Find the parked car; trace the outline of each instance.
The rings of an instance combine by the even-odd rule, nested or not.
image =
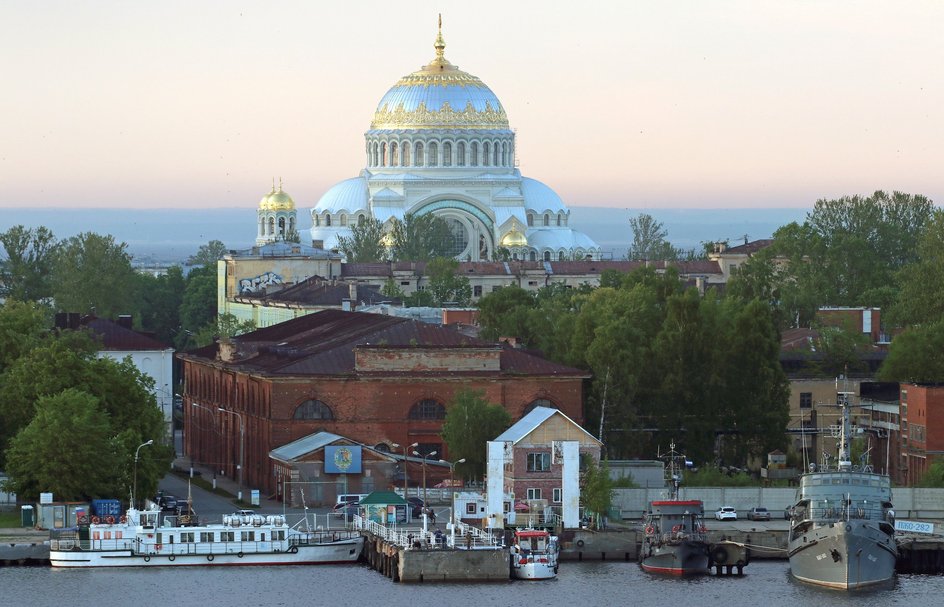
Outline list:
[[[749,520],[760,521],[771,521],[771,515],[767,508],[761,507],[754,507],[748,512],[747,517]]]
[[[423,500],[417,497],[408,497],[407,500],[408,506],[410,510],[412,518],[418,518],[421,516],[424,505]]]
[[[179,503],[175,496],[167,494],[159,494],[155,500],[159,508],[163,511],[175,512]]]
[[[729,520],[737,520],[737,514],[735,508],[731,507],[724,506],[715,511],[715,518],[720,521]]]
[[[342,518],[350,518],[353,514],[357,514],[359,510],[359,501],[345,501],[336,504],[332,509],[332,513],[335,517]]]
[[[250,517],[255,515],[255,511],[251,509],[242,509],[234,512],[232,516],[245,517]]]

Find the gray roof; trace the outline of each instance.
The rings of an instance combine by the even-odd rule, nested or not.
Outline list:
[[[537,406],[495,439],[496,442],[510,442],[514,444],[521,440],[542,424],[555,415],[560,415],[574,426],[578,428],[594,441],[600,442],[597,438],[592,435],[558,409]]]
[[[340,436],[326,431],[322,431],[301,438],[270,451],[269,455],[271,458],[286,462],[295,460],[311,452],[322,448],[340,440],[350,440]]]

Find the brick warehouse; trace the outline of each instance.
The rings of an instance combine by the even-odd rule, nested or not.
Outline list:
[[[449,459],[448,450],[439,436],[448,403],[460,388],[482,390],[490,402],[503,405],[515,421],[536,405],[556,407],[578,423],[583,423],[583,381],[590,376],[582,371],[553,363],[533,354],[508,346],[484,342],[451,329],[389,316],[330,310],[277,324],[224,342],[181,354],[184,388],[184,443],[191,460],[238,479],[237,464],[244,458],[243,486],[260,489],[264,495],[276,494],[277,482],[269,455],[270,450],[322,430],[386,451],[394,445],[420,444],[417,450]],[[409,478],[418,478],[411,466]]]

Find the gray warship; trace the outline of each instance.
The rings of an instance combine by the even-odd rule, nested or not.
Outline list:
[[[639,559],[642,569],[648,572],[681,576],[706,574],[708,570],[709,548],[706,529],[703,518],[704,512],[703,503],[699,500],[678,500],[680,473],[677,463],[681,456],[674,451],[674,442],[668,455],[670,491],[668,499],[652,501],[645,518],[644,538],[640,551]]]
[[[849,590],[888,582],[893,579],[898,552],[895,537],[890,480],[888,476],[876,473],[865,463],[854,467],[851,461],[850,443],[852,434],[850,415],[850,392],[840,392],[838,403],[842,412],[836,466],[831,466],[827,454],[819,470],[812,466],[810,472],[801,476],[795,504],[792,509],[788,545],[790,569],[793,577],[804,582],[837,589]]]

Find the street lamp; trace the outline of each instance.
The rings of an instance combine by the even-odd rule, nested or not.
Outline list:
[[[141,448],[145,446],[149,446],[153,444],[153,439],[141,444],[136,448],[134,460],[133,486],[131,499],[132,503],[132,508],[136,507],[134,503],[135,502],[137,470],[137,465],[139,457],[139,452]]]
[[[436,455],[437,455],[437,451],[433,451],[427,454],[421,455],[418,451],[413,451],[414,455],[422,457],[423,488],[423,497],[424,507],[428,508],[427,494],[426,477],[426,465],[427,459]]]
[[[218,411],[232,414],[237,416],[240,424],[240,461],[238,469],[238,491],[237,500],[242,501],[243,474],[244,460],[244,446],[245,440],[243,418],[240,413],[218,407]]]
[[[404,489],[404,500],[406,500],[408,496],[407,464],[408,450],[418,446],[418,442],[414,442],[413,444],[403,447],[404,460],[403,461]],[[392,443],[392,448],[396,449],[402,446],[396,443]],[[409,511],[409,505],[408,508]]]
[[[451,494],[451,510],[450,521],[454,526],[455,522],[455,493],[453,485],[454,481],[454,470],[456,465],[467,462],[465,458],[462,458],[454,462],[450,462],[441,458],[439,461],[450,466],[450,481],[449,486]]]

